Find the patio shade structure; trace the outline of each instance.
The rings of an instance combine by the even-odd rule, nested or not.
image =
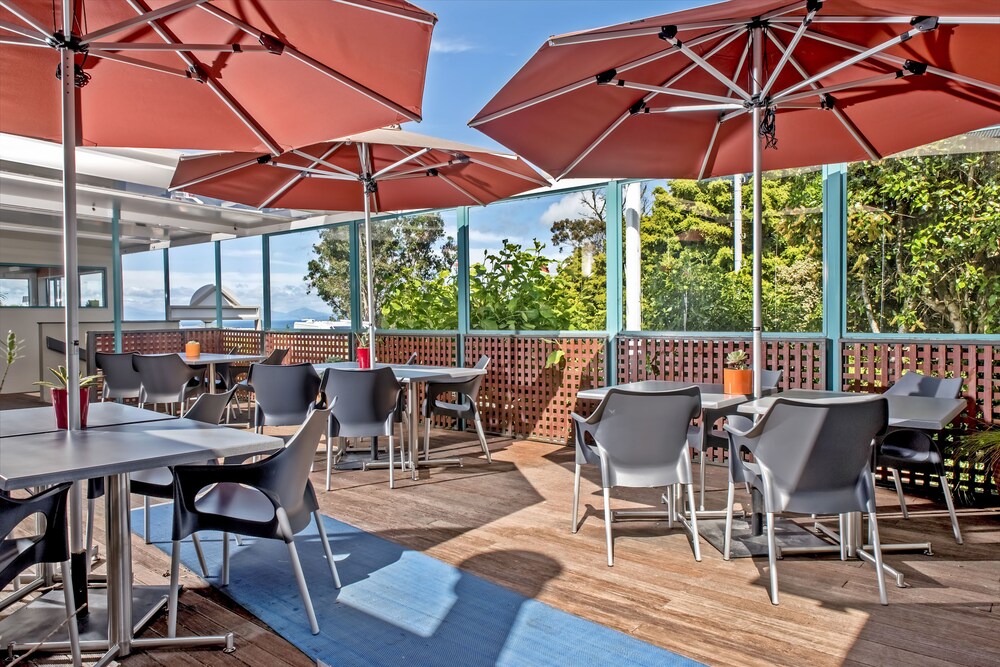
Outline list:
[[[258,153],[222,153],[181,158],[169,188],[262,208],[272,207],[333,211],[364,210],[365,229],[368,324],[370,339],[374,343],[375,324],[374,282],[370,225],[372,213],[469,205],[479,206],[551,183],[517,156],[393,128],[383,128],[306,146],[275,157]]]
[[[733,0],[709,6],[551,38],[469,123],[556,177],[701,178],[749,172],[753,174],[753,347],[754,393],[759,396],[762,361],[761,280],[761,172],[824,163],[877,159],[920,145],[993,124],[1000,118],[1000,5],[978,0]]]
[[[420,119],[425,69],[436,17],[403,0],[349,0],[312,2],[285,0],[0,0],[0,132],[61,142],[63,146],[64,288],[66,360],[69,378],[68,404],[70,428],[79,429],[79,341],[75,147],[79,145],[222,150],[262,150],[273,154],[335,134],[370,129],[388,123]],[[71,497],[71,548],[75,555],[82,551],[81,514],[78,489]]]

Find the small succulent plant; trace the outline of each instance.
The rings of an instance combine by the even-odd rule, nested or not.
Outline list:
[[[45,380],[33,382],[34,385],[51,389],[64,389],[68,388],[69,380],[69,375],[65,366],[60,365],[59,367],[49,369],[50,373],[56,378],[56,382]],[[92,386],[97,383],[98,375],[84,376],[81,373],[79,384],[80,388],[84,388]]]
[[[745,350],[741,349],[737,349],[729,353],[726,358],[726,366],[736,370],[748,370],[750,367],[749,356]]]

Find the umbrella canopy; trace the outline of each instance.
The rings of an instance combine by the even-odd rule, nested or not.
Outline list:
[[[364,209],[365,215],[369,335],[374,342],[374,297],[370,234],[371,212],[486,204],[533,188],[548,186],[549,182],[516,156],[388,127],[298,148],[276,157],[258,153],[222,153],[181,158],[169,188],[253,206],[335,211]]]
[[[59,46],[66,46],[75,54],[79,102],[78,145],[225,150],[259,150],[274,153],[329,137],[420,118],[426,66],[435,16],[401,0],[76,0],[71,39],[66,39],[61,18],[63,0],[6,0],[0,3],[0,77],[5,93],[0,99],[0,132],[61,141],[60,91],[53,78],[60,63]]]
[[[709,6],[551,38],[469,123],[556,177],[647,178],[697,178],[750,172],[754,174],[753,351],[755,394],[760,394],[761,347],[761,171],[836,162],[871,159],[996,123],[1000,117],[1000,5],[977,0],[732,0]]]

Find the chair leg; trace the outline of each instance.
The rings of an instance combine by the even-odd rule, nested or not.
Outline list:
[[[768,553],[770,583],[770,595],[772,604],[779,605],[778,588],[778,582],[776,566],[776,556],[777,548],[775,536],[775,515],[771,512],[766,513],[767,531]]]
[[[222,546],[223,550],[221,574],[221,585],[224,587],[229,585],[229,558],[230,544],[229,533],[225,532],[223,534],[223,542]]]
[[[668,530],[672,529],[675,516],[675,494],[673,485],[668,486],[666,496],[667,496],[668,514]]]
[[[578,533],[578,511],[580,487],[581,475],[581,465],[577,463],[575,467],[572,514],[572,524],[571,533]]]
[[[328,493],[331,489],[330,485],[332,470],[332,454],[333,438],[328,430],[326,440],[326,474],[325,489]]]
[[[394,489],[394,438],[390,434],[388,445],[388,453],[389,461],[388,459],[389,477],[389,488]]]
[[[704,511],[705,507],[705,495],[706,473],[706,456],[707,452],[703,449],[700,454],[699,477],[699,510]]]
[[[486,456],[488,463],[492,464],[492,457],[485,436],[480,417],[478,412],[476,412],[474,419],[476,430],[483,450]]]
[[[86,553],[87,571],[90,572],[93,550],[94,527],[95,515],[95,499],[88,499],[88,510],[86,530]]]
[[[72,658],[74,667],[80,667],[82,663],[79,635],[76,614],[76,607],[73,592],[74,589],[71,572],[71,565],[69,560],[61,562],[61,571],[63,579],[64,597],[65,606],[68,619],[67,625]]]
[[[287,544],[295,576],[305,608],[312,634],[315,635],[319,633],[319,628],[300,562],[295,545],[294,540],[290,540]]]
[[[238,546],[242,547],[244,544],[242,536],[238,534],[235,534],[234,537],[236,542]]]
[[[173,540],[172,547],[170,573],[170,588],[168,602],[168,637],[176,637],[177,614],[179,587],[179,574],[181,542],[178,540]]]
[[[203,576],[207,578],[209,574],[208,568],[201,545],[200,540],[196,533],[192,535],[192,540]]]
[[[945,475],[941,475],[939,478],[944,493],[945,499],[952,525],[954,537],[958,544],[963,544],[963,540],[959,526],[952,495],[948,481]]]
[[[424,460],[429,460],[429,446],[430,438],[431,418],[432,417],[428,416],[424,418],[425,425],[424,452],[423,456]]]
[[[144,520],[144,540],[145,544],[151,544],[151,520],[150,516],[151,502],[149,496],[143,496]]]
[[[341,588],[341,582],[334,558],[332,552],[324,524],[322,519],[322,515],[316,510],[313,514],[329,565],[334,582],[335,588]]]
[[[687,484],[688,497],[691,517],[690,516],[691,535],[693,546],[694,555],[696,562],[701,562],[700,543],[698,530],[697,517],[693,484]]]
[[[610,489],[606,487],[603,489],[605,528],[606,533],[607,555],[608,567],[613,567],[613,549],[612,526],[612,512],[610,506]]]
[[[732,527],[733,517],[733,510],[735,499],[735,485],[731,480],[728,485],[727,504],[727,508],[724,541],[723,556],[724,560],[728,561],[731,557]]]
[[[885,583],[881,545],[876,516],[876,512],[869,512],[869,521],[873,554],[875,562],[875,567],[878,583],[880,602],[883,605],[888,605],[887,595]]]
[[[889,468],[898,498],[903,518],[908,520],[908,511],[904,495],[898,470],[894,468]]]

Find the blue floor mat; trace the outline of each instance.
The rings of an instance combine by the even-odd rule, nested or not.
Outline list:
[[[221,590],[310,657],[335,666],[472,666],[503,665],[518,666],[563,665],[577,667],[605,665],[630,666],[695,665],[700,664],[653,645],[539,602],[445,563],[329,517],[323,517],[344,588],[335,589],[314,523],[295,538],[320,627],[320,635],[311,635],[284,542],[246,538],[242,547],[231,542],[230,585]],[[172,504],[154,505],[151,515],[153,543],[169,554]],[[220,533],[200,533],[212,585],[218,585],[222,551]],[[182,546],[182,562],[196,573],[201,573],[192,544],[188,539]],[[133,530],[142,535],[142,509],[133,511]]]

